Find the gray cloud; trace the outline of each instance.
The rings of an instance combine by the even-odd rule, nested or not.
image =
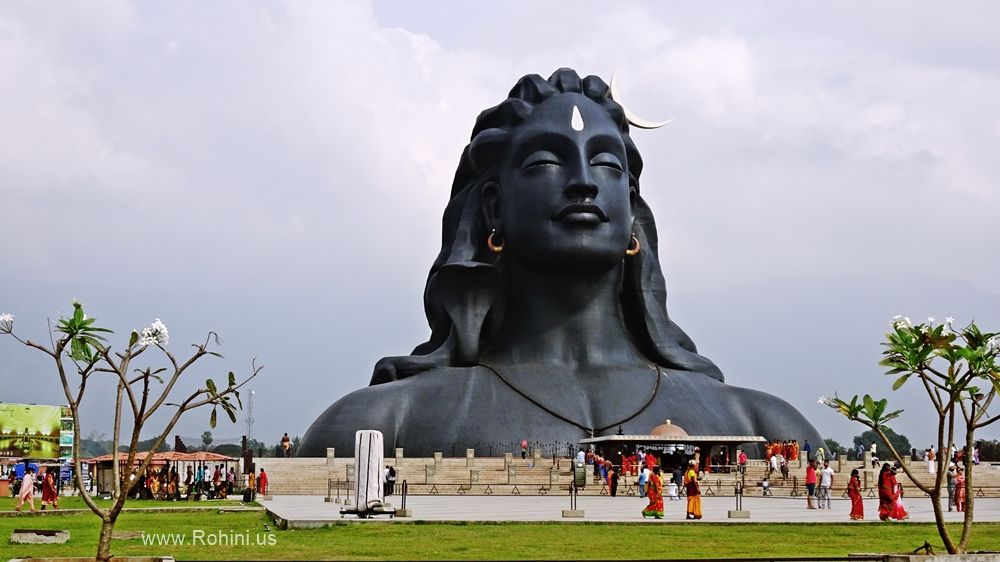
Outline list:
[[[651,119],[677,118],[665,129],[634,134],[646,162],[641,186],[659,221],[672,313],[734,383],[775,392],[802,409],[823,432],[844,440],[861,431],[818,408],[815,397],[835,391],[891,393],[875,362],[883,327],[892,314],[948,316],[1000,326],[997,210],[998,69],[994,6],[743,3],[436,3],[429,6],[403,2],[140,4],[121,2],[71,6],[31,2],[0,5],[0,202],[5,224],[0,254],[0,312],[12,312],[30,337],[45,339],[43,319],[80,297],[92,314],[122,333],[162,317],[177,352],[212,328],[223,334],[226,362],[201,368],[190,383],[218,371],[247,368],[255,355],[267,366],[257,386],[257,431],[269,440],[301,432],[328,403],[365,383],[380,356],[406,353],[428,335],[420,298],[426,271],[438,250],[440,221],[455,166],[478,112],[501,101],[518,77],[566,66],[607,77],[620,66],[622,94],[633,111]],[[52,382],[51,366],[0,340],[4,401],[62,402],[57,388],[9,383],[22,378]],[[919,417],[905,418],[903,432],[928,435],[930,429]],[[200,434],[207,416],[194,415],[183,423],[182,434]],[[111,418],[95,406],[87,412],[98,426]],[[814,330],[842,335],[817,341]],[[243,426],[217,432],[239,435]]]

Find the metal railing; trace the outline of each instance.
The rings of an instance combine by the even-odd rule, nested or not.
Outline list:
[[[345,490],[346,494],[345,505],[349,505],[350,493],[353,486],[353,482],[348,480],[344,480],[336,479],[338,480],[328,479],[328,485],[327,502],[332,501],[336,503],[341,503],[340,491]],[[333,491],[336,490],[337,495],[335,499],[333,497]]]

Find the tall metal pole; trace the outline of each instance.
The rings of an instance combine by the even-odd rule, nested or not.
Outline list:
[[[250,395],[247,410],[247,416],[246,420],[247,430],[246,434],[249,441],[252,437],[253,419],[253,403],[255,391],[251,388]]]

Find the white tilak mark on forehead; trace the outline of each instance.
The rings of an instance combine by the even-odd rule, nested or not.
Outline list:
[[[573,130],[578,131],[582,131],[584,128],[584,123],[581,115],[577,106],[574,105],[571,120],[571,126]]]

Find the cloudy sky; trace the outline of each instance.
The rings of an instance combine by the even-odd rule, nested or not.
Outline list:
[[[284,432],[299,436],[330,403],[367,383],[379,357],[405,354],[429,335],[420,300],[426,272],[439,249],[440,220],[458,158],[479,112],[502,101],[519,76],[567,67],[606,78],[618,67],[621,94],[632,111],[650,120],[676,119],[663,129],[633,133],[645,161],[641,189],[657,216],[671,315],[726,373],[728,383],[770,391],[794,403],[824,435],[847,442],[862,429],[816,403],[819,395],[874,393],[907,410],[897,427],[921,448],[931,444],[930,409],[917,386],[895,392],[877,364],[889,317],[976,319],[986,329],[1000,330],[1000,141],[1000,5],[988,3],[619,2],[375,2],[2,2],[0,10],[0,313],[12,313],[21,336],[47,342],[46,320],[68,312],[74,296],[124,343],[128,332],[160,318],[171,331],[170,351],[183,355],[211,329],[222,335],[224,360],[204,360],[183,387],[188,392],[207,376],[248,372],[254,356],[266,367],[254,386],[254,436],[272,443]],[[3,337],[0,341],[0,401],[63,404],[51,363]],[[82,418],[83,429],[110,430],[109,400],[95,392]],[[191,437],[207,429],[207,411],[184,418],[177,432]],[[215,435],[234,438],[245,432],[242,414],[238,426],[222,422]]]

